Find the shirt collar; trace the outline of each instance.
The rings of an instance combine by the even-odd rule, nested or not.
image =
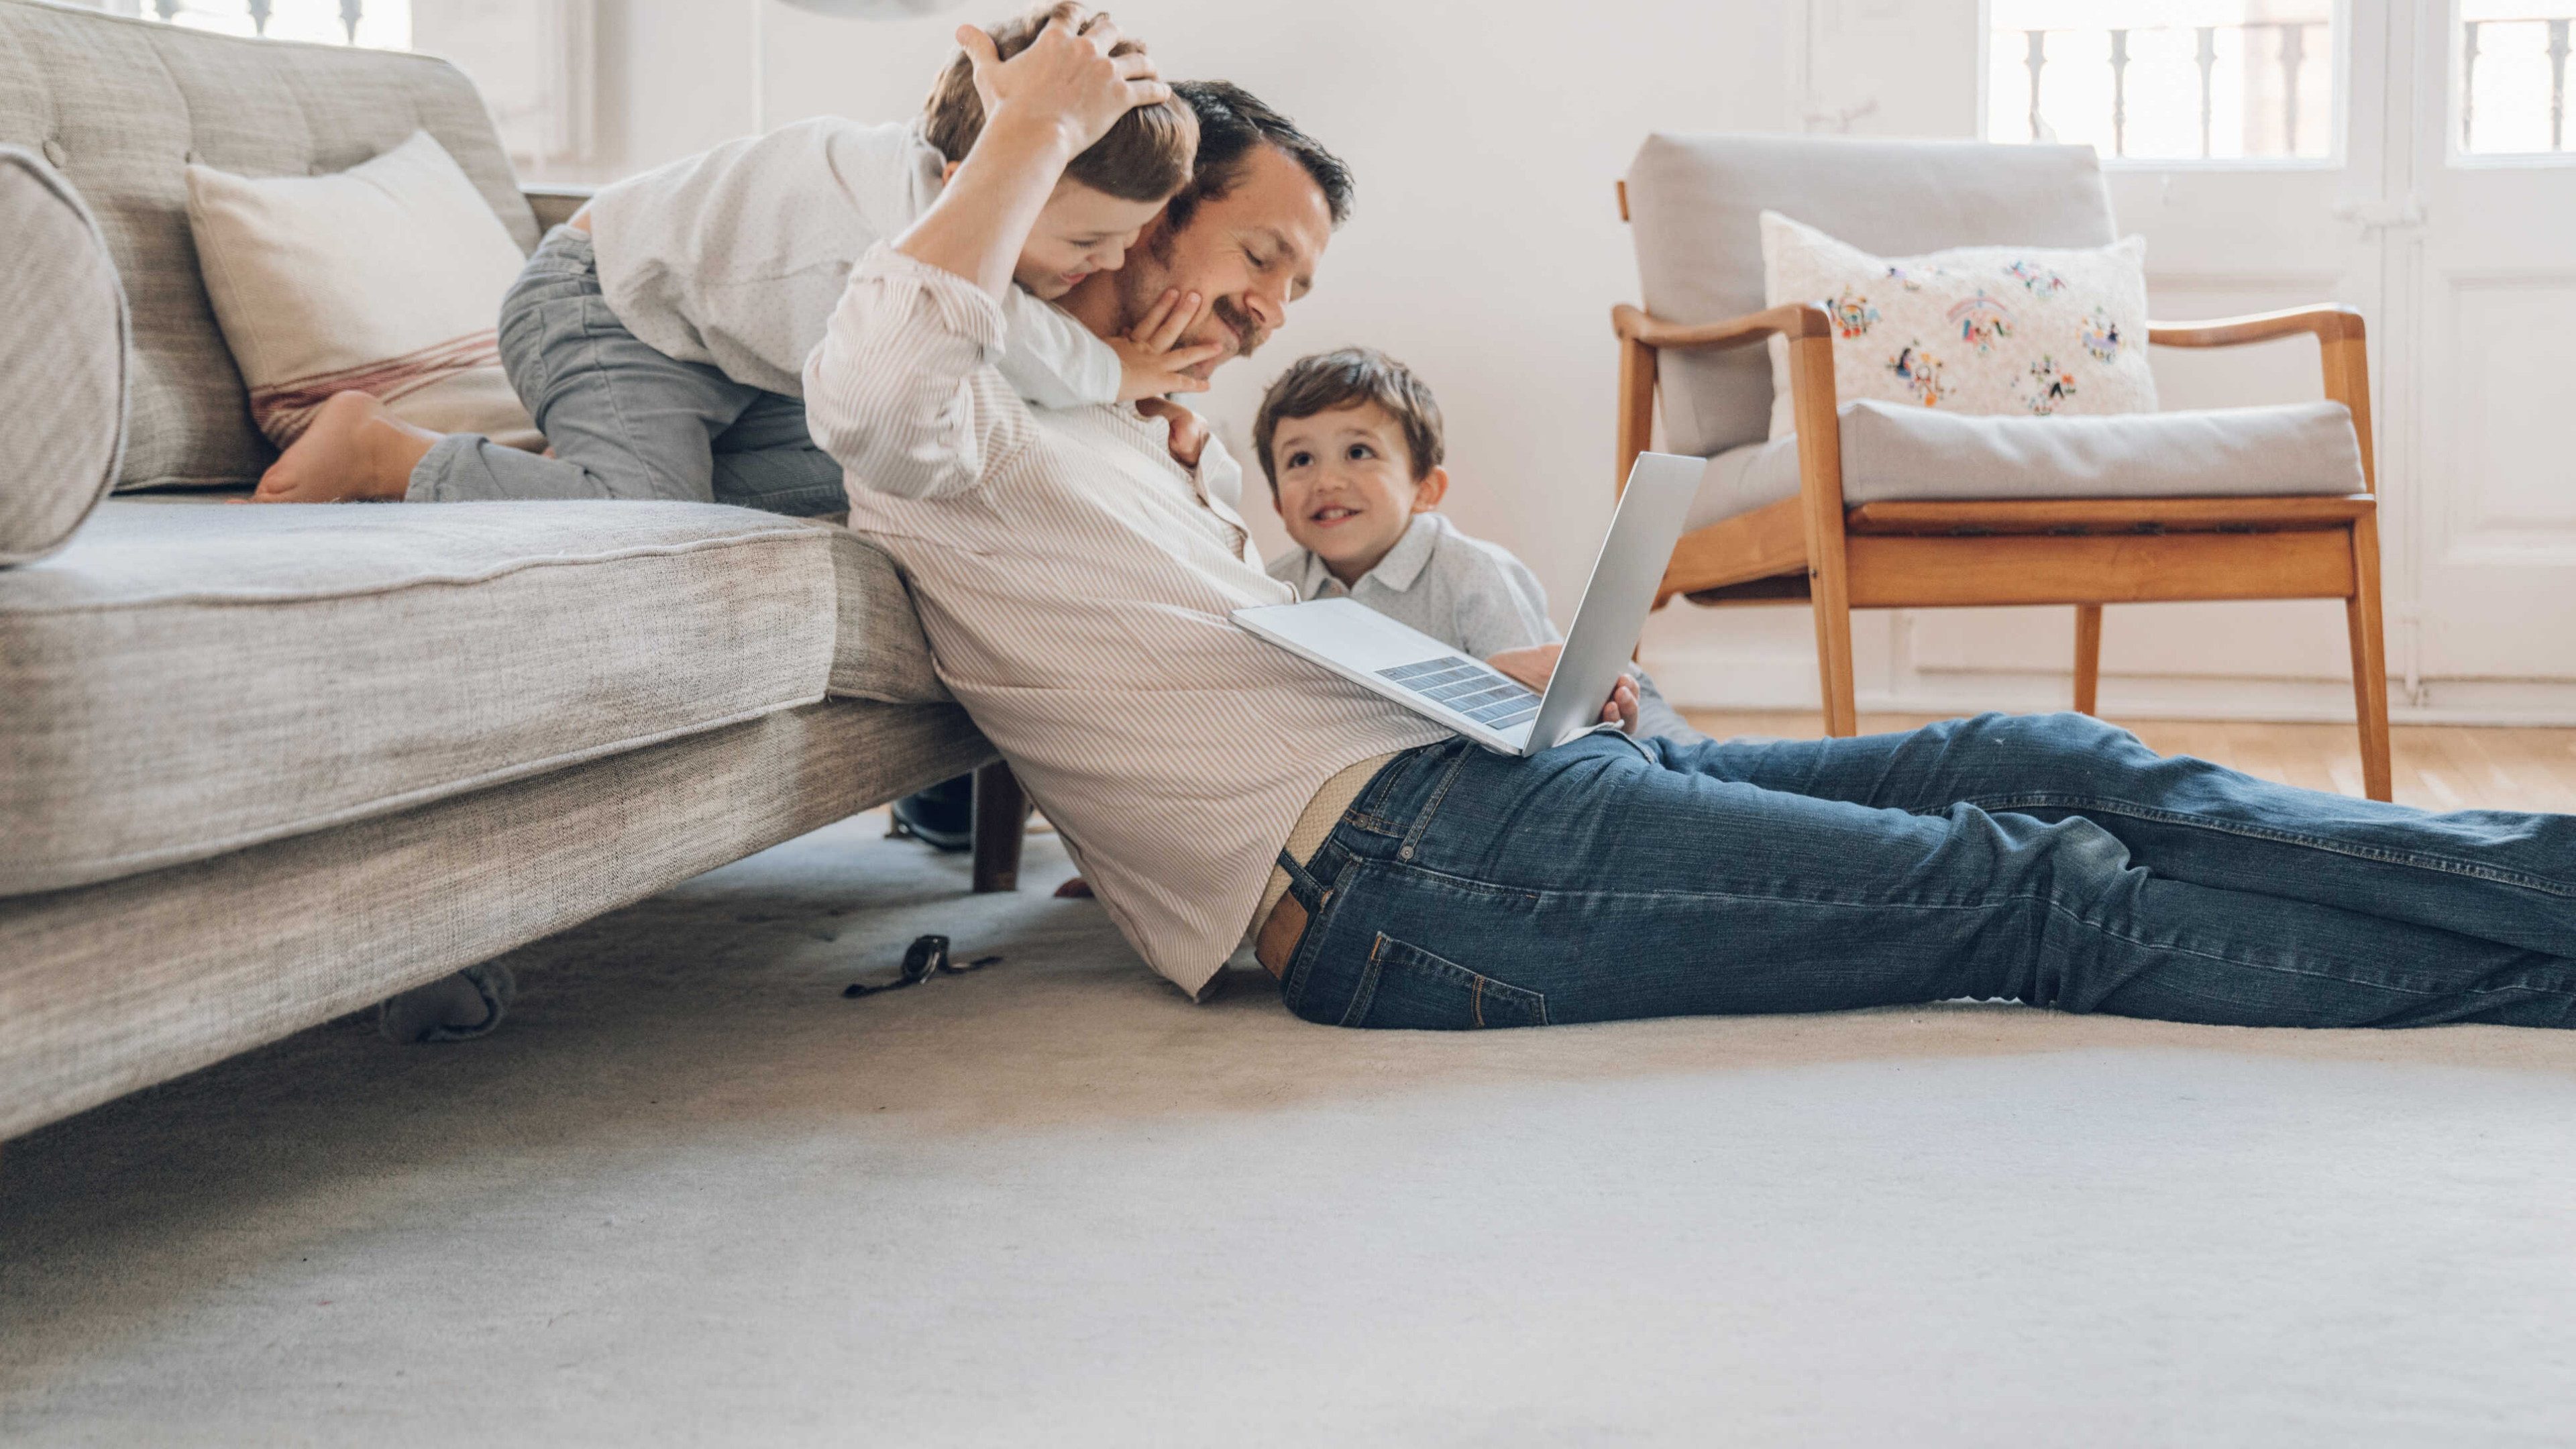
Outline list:
[[[1361,576],[1361,583],[1373,582],[1392,591],[1407,591],[1427,564],[1437,544],[1445,522],[1435,513],[1416,514],[1393,547],[1372,570]],[[1336,592],[1355,592],[1356,585],[1343,589],[1322,556],[1307,549],[1300,579],[1300,596],[1308,600],[1332,596]]]
[[[1365,576],[1396,592],[1408,590],[1427,564],[1438,542],[1442,525],[1441,517],[1433,512],[1414,515],[1404,533],[1377,566]]]

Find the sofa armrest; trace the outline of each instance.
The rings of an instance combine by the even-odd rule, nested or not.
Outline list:
[[[531,207],[541,231],[566,223],[595,194],[595,187],[561,184],[540,183],[521,186],[521,190]]]

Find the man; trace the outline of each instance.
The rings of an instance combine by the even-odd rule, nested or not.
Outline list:
[[[2079,716],[1958,721],[1896,736],[1765,745],[1678,745],[1601,733],[1524,760],[1489,754],[1233,628],[1228,611],[1288,594],[1250,563],[1237,523],[1167,451],[1163,423],[1124,406],[1033,413],[994,371],[1010,257],[1065,161],[1130,101],[1104,56],[1060,28],[1006,65],[966,29],[991,120],[948,192],[899,239],[862,259],[806,374],[815,437],[846,465],[853,526],[883,541],[911,576],[942,676],[1074,843],[1086,875],[1147,963],[1195,993],[1250,928],[1293,1010],[1312,1020],[1377,1027],[1463,1027],[1710,1012],[1812,1010],[1975,997],[2184,1020],[2280,1025],[2405,1025],[2458,1019],[2566,1026],[2576,1009],[2576,819],[2486,812],[2435,815],[2266,784],[2198,761],[2159,759],[2124,733]],[[1228,102],[1260,138],[1141,239],[1135,294],[1173,286],[1204,300],[1194,337],[1247,351],[1304,291],[1348,201],[1342,168],[1285,120],[1236,91]]]

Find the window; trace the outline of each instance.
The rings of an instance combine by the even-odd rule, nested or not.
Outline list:
[[[331,44],[349,44],[386,49],[409,49],[411,42],[411,0],[122,0],[109,0],[105,8],[183,26],[240,35]]]
[[[2142,161],[2322,160],[2336,151],[2335,0],[1989,0],[1986,134],[1992,141],[2090,143],[2102,156]]]
[[[2576,145],[2568,115],[2570,32],[2576,25],[2576,0],[2460,0],[2457,40],[2458,151],[2471,155],[2522,155],[2570,152]]]

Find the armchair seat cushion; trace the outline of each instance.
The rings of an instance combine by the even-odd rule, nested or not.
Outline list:
[[[1896,500],[2348,495],[2365,489],[2358,444],[2347,408],[2334,402],[2100,416],[1962,415],[1859,399],[1839,408],[1845,505]],[[1712,458],[1685,527],[1699,529],[1799,493],[1798,439],[1793,435],[1728,450]]]

